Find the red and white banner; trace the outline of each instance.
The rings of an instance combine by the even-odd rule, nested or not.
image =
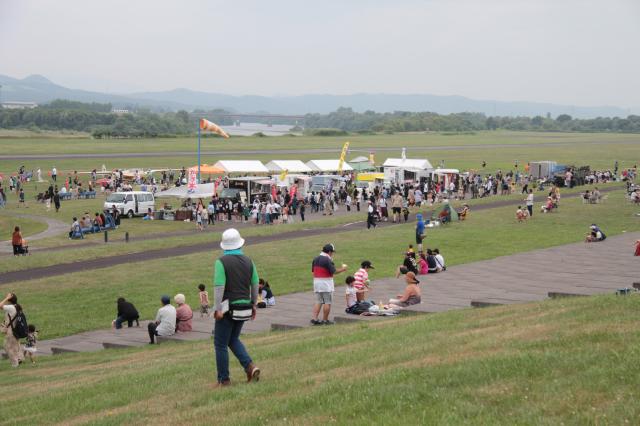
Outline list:
[[[190,168],[188,171],[189,176],[188,179],[188,190],[191,191],[195,191],[195,190],[197,186],[197,170],[194,168]]]

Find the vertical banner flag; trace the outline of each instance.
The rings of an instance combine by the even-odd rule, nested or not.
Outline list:
[[[211,131],[225,138],[229,138],[229,135],[221,128],[216,124],[203,118],[204,119],[200,119],[200,129],[202,130],[206,130]]]
[[[375,166],[375,154],[374,152],[370,152],[369,157],[369,161],[371,165],[371,166]]]
[[[402,148],[401,157],[403,161],[406,160],[406,148],[404,147]]]
[[[193,168],[189,168],[188,173],[189,174],[188,181],[188,190],[189,192],[193,192],[196,190],[197,186],[197,172],[196,168],[191,167]]]
[[[290,197],[291,199],[289,204],[290,206],[293,202],[293,201],[297,194],[297,186],[294,184],[291,188],[290,193]]]
[[[281,180],[279,181],[284,181],[285,179],[288,174],[288,169],[284,169],[280,175],[279,179]]]
[[[338,173],[342,173],[343,166],[348,150],[350,142],[347,141],[343,146],[339,161],[338,168]]]

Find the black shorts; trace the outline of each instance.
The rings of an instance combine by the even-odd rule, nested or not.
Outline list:
[[[401,207],[392,207],[392,210],[393,214],[400,214],[401,212]]]
[[[422,244],[422,242],[424,238],[422,235],[416,233],[416,244]]]

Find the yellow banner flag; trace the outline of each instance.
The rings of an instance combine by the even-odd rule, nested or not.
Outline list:
[[[210,121],[203,118],[204,119],[200,119],[200,129],[202,130],[206,130],[211,131],[225,138],[229,138],[229,135],[221,128],[216,124]]]
[[[338,173],[342,173],[343,166],[347,153],[350,142],[348,140],[343,146],[339,161],[338,168]]]
[[[375,159],[374,155],[376,155],[372,152],[370,152],[369,157],[369,161],[372,166],[375,166]]]
[[[280,177],[280,181],[284,181],[288,173],[288,169],[285,169],[281,172]]]

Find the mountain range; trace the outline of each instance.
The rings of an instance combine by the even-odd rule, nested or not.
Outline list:
[[[577,118],[621,117],[640,112],[640,108],[625,109],[614,106],[595,106],[591,107],[532,102],[511,102],[488,100],[477,100],[459,96],[441,96],[426,94],[361,94],[343,95],[315,94],[295,96],[270,97],[253,95],[237,96],[215,93],[200,92],[182,88],[166,91],[123,94],[112,94],[73,89],[57,85],[41,75],[31,75],[21,80],[0,74],[0,102],[16,101],[44,103],[57,99],[63,99],[86,102],[111,103],[114,107],[135,109],[143,106],[154,110],[166,110],[223,109],[237,113],[261,113],[299,115],[310,113],[319,113],[324,114],[334,111],[340,107],[349,107],[358,112],[369,110],[379,112],[410,111],[414,112],[427,111],[443,114],[466,112],[477,112],[497,116],[531,116],[551,114],[552,118],[564,113]]]

